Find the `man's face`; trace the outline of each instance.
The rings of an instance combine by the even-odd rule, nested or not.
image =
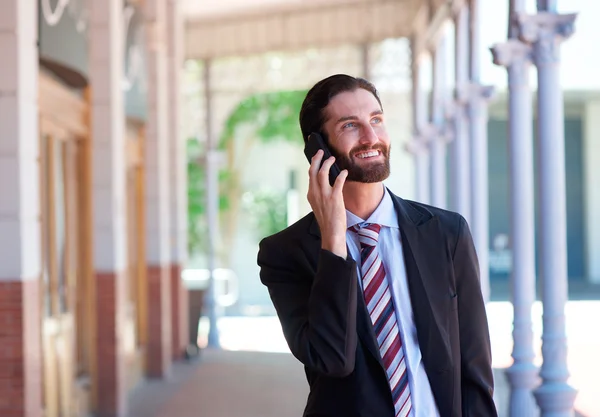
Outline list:
[[[390,142],[384,124],[384,117],[381,107],[373,94],[365,89],[360,88],[354,91],[341,93],[333,97],[325,109],[325,121],[323,129],[328,138],[330,148],[340,169],[348,169],[347,181],[351,181],[367,183],[381,182],[389,176],[390,170],[389,158],[390,150]]]

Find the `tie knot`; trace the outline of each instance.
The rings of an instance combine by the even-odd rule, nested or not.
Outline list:
[[[381,229],[381,224],[363,224],[362,227],[359,225],[352,226],[350,229],[358,234],[359,240],[362,245],[373,246],[378,242],[379,233]]]

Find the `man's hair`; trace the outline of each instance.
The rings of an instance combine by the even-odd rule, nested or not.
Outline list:
[[[304,141],[306,141],[310,133],[316,132],[320,133],[327,140],[323,127],[325,120],[324,110],[332,98],[341,93],[346,92],[352,92],[360,88],[371,92],[377,100],[382,109],[381,101],[374,85],[370,82],[362,78],[349,76],[344,74],[337,74],[328,77],[320,81],[309,90],[302,104],[299,117],[300,126]]]

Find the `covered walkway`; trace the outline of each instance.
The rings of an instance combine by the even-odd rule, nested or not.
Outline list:
[[[149,382],[132,392],[131,399],[130,417],[301,417],[308,390],[301,365],[290,354],[276,353],[208,350],[203,352],[201,359],[189,364],[177,364],[173,369],[173,376],[167,381]]]
[[[296,359],[289,354],[275,317],[241,318],[230,317],[221,319],[219,325],[223,347],[230,350],[205,350],[199,359],[189,362],[180,362],[174,365],[172,375],[168,379],[145,382],[132,392],[129,399],[129,417],[301,417],[308,390],[302,367]],[[575,417],[600,417],[600,388],[594,376],[600,374],[600,362],[595,359],[600,348],[600,335],[590,335],[586,327],[578,324],[584,323],[587,317],[600,317],[600,301],[569,301],[566,307],[567,326],[570,344],[568,363],[571,373],[570,383],[579,391],[575,406],[577,412]],[[508,417],[509,389],[504,369],[511,363],[512,335],[511,303],[506,302],[490,302],[488,306],[489,323],[492,330],[492,343],[496,389],[495,397],[500,417]],[[533,310],[535,335],[541,335],[541,304],[535,304]],[[539,343],[535,349],[537,363],[541,360]]]

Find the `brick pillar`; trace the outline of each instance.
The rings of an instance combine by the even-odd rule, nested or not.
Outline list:
[[[38,110],[37,106],[38,90],[37,19],[37,0],[11,0],[3,2],[0,17],[0,55],[3,59],[0,69],[0,246],[1,250],[0,275],[0,417],[42,417],[42,374],[40,291],[41,255],[40,219]]]
[[[102,417],[125,416],[127,412],[127,372],[123,339],[128,287],[127,283],[126,266],[127,261],[125,195],[126,178],[125,163],[125,129],[124,96],[122,89],[123,71],[123,0],[91,1],[89,36],[90,48],[91,116],[93,168],[93,222],[96,307],[97,395],[97,414]]]
[[[183,63],[183,30],[184,26],[180,10],[180,0],[167,0],[167,28],[168,50],[167,54],[169,89],[169,116],[168,127],[170,139],[170,201],[170,225],[171,257],[172,261],[171,270],[172,312],[172,349],[173,359],[180,359],[189,343],[188,326],[188,297],[187,290],[183,285],[181,278],[181,271],[187,260],[187,175],[186,144],[181,127],[181,93],[180,86]]]
[[[172,345],[171,330],[171,297],[169,235],[170,230],[169,167],[168,93],[166,48],[167,44],[165,27],[166,19],[166,0],[145,0],[144,8],[146,31],[146,49],[148,77],[148,110],[146,144],[146,214],[148,278],[148,314],[149,336],[147,351],[147,372],[149,377],[159,378],[168,376],[170,370]]]
[[[189,327],[188,310],[189,303],[188,296],[188,291],[184,286],[181,279],[182,266],[178,264],[171,264],[171,292],[172,330],[172,357],[174,360],[182,358],[189,344],[189,336],[188,325]]]

